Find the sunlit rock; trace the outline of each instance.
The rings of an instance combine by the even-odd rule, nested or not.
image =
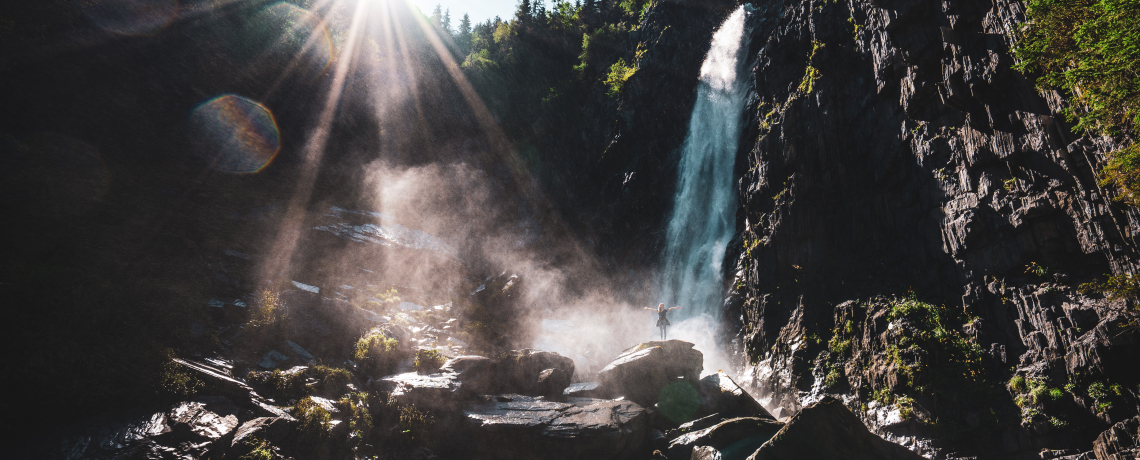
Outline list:
[[[410,372],[391,376],[373,382],[372,386],[378,390],[388,392],[401,405],[414,405],[419,408],[434,409],[450,409],[457,406],[466,393],[462,391],[462,384],[457,374],[448,373],[440,374],[422,375],[416,372]]]
[[[447,373],[456,374],[461,382],[464,390],[474,394],[489,394],[493,392],[496,376],[493,359],[481,356],[458,356],[447,361],[440,369],[440,373]]]
[[[553,402],[543,398],[517,395],[498,395],[488,397],[464,410],[466,440],[472,448],[467,458],[492,459],[618,459],[631,458],[641,450],[646,440],[647,416],[644,408],[632,402],[578,398],[572,398],[567,402]]]
[[[605,393],[613,397],[622,396],[645,406],[651,406],[657,403],[661,389],[680,378],[696,384],[703,366],[703,354],[693,348],[693,343],[677,340],[646,342],[625,350],[613,361],[598,373],[598,380]]]
[[[709,427],[687,433],[670,440],[668,451],[669,458],[695,458],[698,453],[695,447],[704,446],[711,449],[701,449],[702,458],[714,458],[716,454],[730,458],[741,458],[758,448],[784,426],[782,423],[767,418],[745,417],[726,420]],[[750,447],[752,451],[742,452]],[[728,453],[733,455],[723,455]]]
[[[549,395],[560,394],[570,383],[570,379],[573,375],[575,365],[572,359],[553,352],[528,349],[510,351],[496,362],[496,370],[498,381],[498,392],[517,393],[531,395]],[[558,369],[551,371],[544,380],[542,375],[546,370]]]
[[[701,397],[701,404],[699,415],[705,415],[717,413],[730,417],[736,416],[757,417],[775,420],[773,416],[745,390],[726,374],[718,371],[701,379],[698,387]]]

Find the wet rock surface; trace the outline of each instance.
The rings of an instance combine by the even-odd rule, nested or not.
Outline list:
[[[543,398],[518,395],[495,395],[487,398],[485,402],[477,403],[464,410],[468,436],[471,440],[472,458],[497,458],[501,459],[546,458],[568,459],[583,458],[614,459],[627,458],[640,453],[646,440],[647,415],[645,409],[633,402],[579,398],[570,398],[565,402],[548,401]]]
[[[667,449],[668,458],[711,458],[717,456],[721,458],[741,458],[753,452],[766,442],[785,425],[770,418],[744,417],[725,420],[708,427],[685,433],[671,440]]]

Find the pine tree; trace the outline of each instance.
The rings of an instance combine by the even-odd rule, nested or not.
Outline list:
[[[528,21],[532,15],[531,0],[522,0],[518,7],[516,14],[516,19],[523,22]]]
[[[457,43],[463,55],[465,56],[470,53],[472,37],[472,29],[469,15],[465,13],[459,23],[457,38]]]
[[[454,36],[454,32],[451,27],[451,23],[450,12],[448,8],[443,14],[441,22],[441,26],[442,30],[450,35]]]
[[[430,17],[430,22],[437,27],[441,26],[442,12],[441,4],[437,4],[434,9]]]

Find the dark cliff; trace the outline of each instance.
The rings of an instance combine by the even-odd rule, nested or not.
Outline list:
[[[1126,320],[1129,304],[1078,291],[1077,285],[1101,276],[1135,271],[1137,212],[1112,201],[1113,191],[1098,187],[1095,173],[1106,152],[1118,147],[1111,139],[1075,136],[1060,112],[1065,102],[1057,93],[1039,93],[1028,78],[1012,69],[1011,45],[1025,7],[1018,1],[771,2],[757,5],[749,20],[752,91],[738,157],[739,189],[738,237],[728,251],[735,273],[726,275],[726,325],[738,334],[745,371],[770,408],[786,415],[827,393],[844,395],[869,426],[891,439],[918,436],[911,448],[932,456],[1036,457],[1040,451],[1088,452],[1099,432],[1136,414],[1140,334]],[[699,62],[701,50],[669,48],[666,8],[684,8],[666,2],[650,9],[640,40],[647,53],[623,98],[617,135],[603,158],[614,177],[605,182],[614,241],[630,241],[647,228],[664,228],[675,174],[671,168],[689,110],[657,114],[662,107],[691,108],[695,76],[653,70],[655,63],[669,59]],[[691,42],[705,42],[715,26],[701,16],[683,35]],[[639,239],[625,248],[635,253],[649,254],[659,237]],[[638,215],[645,208],[661,222]]]

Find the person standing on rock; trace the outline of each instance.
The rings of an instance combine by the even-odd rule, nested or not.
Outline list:
[[[659,317],[656,324],[660,328],[661,334],[661,339],[666,340],[666,327],[670,325],[667,315],[668,311],[675,309],[681,309],[681,306],[677,306],[667,309],[664,307],[664,303],[659,303],[659,306],[655,309],[648,307],[643,307],[644,309],[658,312]]]

